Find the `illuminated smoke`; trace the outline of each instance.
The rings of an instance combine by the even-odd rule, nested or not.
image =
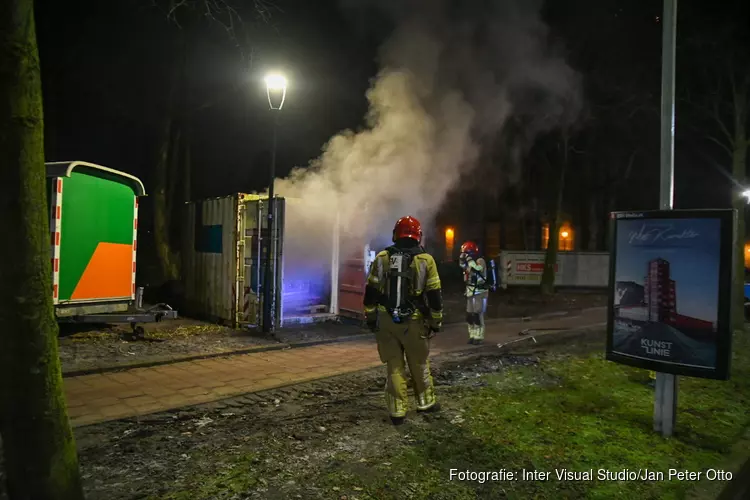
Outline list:
[[[294,170],[288,178],[276,180],[275,189],[280,196],[299,199],[289,207],[285,247],[287,257],[325,265],[330,262],[330,228],[338,214],[347,246],[342,253],[360,249],[363,243],[376,239],[379,244],[389,243],[394,221],[408,213],[421,219],[427,230],[445,199],[462,177],[473,171],[485,140],[497,137],[511,116],[523,116],[525,142],[530,143],[535,135],[573,121],[579,112],[581,98],[578,74],[551,47],[548,30],[540,18],[541,2],[530,0],[486,2],[411,1],[401,0],[385,8],[396,29],[380,50],[380,70],[367,93],[369,109],[364,130],[339,132],[323,148],[323,153],[306,168]],[[359,9],[372,8],[373,2],[349,0],[344,7]],[[520,160],[496,168],[520,168]],[[518,178],[518,172],[505,172],[508,179]],[[379,1],[376,8],[383,10],[384,1]],[[469,7],[481,2],[482,8]]]

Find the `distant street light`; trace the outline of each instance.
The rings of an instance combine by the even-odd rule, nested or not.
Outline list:
[[[742,192],[742,195],[745,199],[746,197],[747,202],[750,203],[750,189],[746,189]]]
[[[272,126],[273,132],[270,173],[267,215],[267,224],[268,236],[266,240],[266,257],[263,290],[263,312],[262,329],[263,333],[273,332],[275,325],[273,313],[275,309],[273,287],[274,282],[272,261],[273,257],[273,238],[275,234],[275,224],[273,218],[275,204],[274,195],[274,187],[276,160],[278,117],[285,100],[287,85],[286,77],[278,73],[271,73],[265,76],[266,87],[269,106],[274,113]]]

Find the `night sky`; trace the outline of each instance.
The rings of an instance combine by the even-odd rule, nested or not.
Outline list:
[[[267,187],[271,131],[262,76],[268,68],[280,68],[288,74],[290,85],[280,127],[277,175],[284,176],[294,165],[306,165],[332,135],[345,128],[362,126],[367,106],[365,92],[378,67],[375,61],[378,47],[393,28],[386,17],[345,9],[335,0],[278,0],[270,23],[256,22],[251,41],[240,50],[224,30],[207,22],[190,37],[189,63],[190,107],[203,109],[190,114],[192,151],[194,164],[193,199]],[[87,160],[141,176],[149,190],[168,82],[169,63],[175,56],[174,42],[179,29],[147,0],[57,2],[48,0],[37,2],[37,19],[44,87],[47,161]],[[660,88],[661,3],[648,0],[574,0],[549,3],[544,17],[565,47],[568,62],[584,75],[586,102],[595,106],[606,105],[607,96],[599,95],[590,82],[603,76],[631,87],[640,100],[656,105],[656,115],[642,116],[624,106],[621,125],[642,119],[634,128],[646,133],[634,166],[633,201],[622,201],[626,208],[655,208],[658,176],[658,107]],[[677,179],[676,208],[729,206],[728,179],[719,170],[729,164],[726,157],[700,134],[701,122],[684,123],[682,104],[678,102]],[[700,1],[682,1],[679,33],[694,35],[701,30],[720,29],[722,12],[689,13]],[[678,79],[689,81],[702,62],[679,57],[688,35],[682,35],[678,52]],[[619,132],[611,131],[602,140],[617,141]],[[570,182],[574,189],[579,173],[574,173]]]
[[[194,196],[198,198],[263,188],[267,185],[270,139],[270,120],[262,77],[267,68],[282,68],[291,82],[281,125],[277,173],[284,176],[294,165],[304,165],[319,153],[321,147],[337,130],[358,125],[366,110],[365,91],[376,68],[373,60],[377,46],[353,23],[343,18],[335,2],[324,0],[276,3],[283,12],[274,11],[271,25],[259,24],[252,63],[244,58],[224,29],[205,26],[191,42],[189,79],[194,107],[216,103],[193,114],[193,151],[196,173]],[[148,185],[150,166],[154,161],[162,111],[168,88],[168,62],[175,52],[167,45],[178,30],[145,0],[102,2],[84,0],[66,5],[50,1],[40,2],[37,10],[40,51],[43,68],[46,128],[46,155],[49,160],[79,159],[96,162],[141,176]]]

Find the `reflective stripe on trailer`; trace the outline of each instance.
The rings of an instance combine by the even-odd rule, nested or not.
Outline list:
[[[51,259],[52,275],[53,297],[53,304],[59,303],[59,282],[60,260],[61,226],[63,183],[63,178],[54,178],[52,188],[53,202],[51,206],[50,233],[51,231]]]
[[[137,244],[138,211],[138,198],[139,197],[135,196],[134,201],[134,213],[133,234],[132,257],[132,269],[131,292],[131,299],[135,301],[136,283],[136,266]]]

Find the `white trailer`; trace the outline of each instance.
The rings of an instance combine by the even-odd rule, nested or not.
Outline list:
[[[604,252],[558,252],[557,257],[555,280],[555,285],[564,287],[606,288],[609,283],[609,254]],[[500,283],[502,287],[513,286],[538,286],[541,282],[546,251],[501,251],[496,260],[500,276]]]

